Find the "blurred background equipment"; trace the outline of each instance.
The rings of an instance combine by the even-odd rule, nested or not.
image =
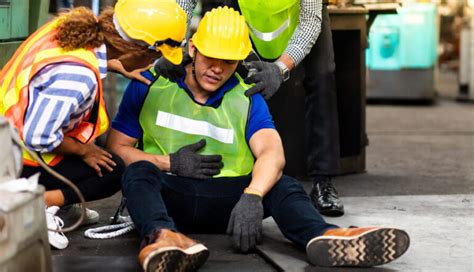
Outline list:
[[[38,188],[32,192],[15,192],[0,189],[0,271],[36,271],[43,272],[52,270],[50,248],[47,235],[46,222],[43,198],[44,188],[38,185]],[[0,140],[2,143],[2,151],[0,154],[0,186],[8,181],[14,180],[18,177],[21,170],[15,159],[20,151],[12,142],[12,130],[7,120],[0,115]]]
[[[22,163],[21,152],[21,148],[16,145],[11,139],[13,132],[8,121],[0,115],[0,140],[2,143],[2,152],[0,152],[0,182],[15,179],[20,175]]]
[[[44,190],[40,185],[35,192],[12,192],[0,190],[0,271],[36,271],[40,272],[51,271],[51,259],[50,246],[48,241],[44,208],[43,196]]]
[[[369,47],[367,51],[368,82],[367,89],[367,98],[372,99],[410,99],[431,100],[435,99],[435,70],[438,56],[437,49],[438,39],[437,9],[435,3],[407,3],[397,9],[397,14],[383,15],[377,16],[369,32]]]
[[[49,0],[0,0],[0,63],[0,69],[9,60],[19,45],[32,33],[40,26],[46,22],[48,18],[48,14]],[[25,11],[27,11],[27,15],[25,17]]]
[[[458,101],[469,102],[474,101],[474,36],[473,32],[474,28],[474,19],[473,15],[474,1],[468,1],[469,5],[465,12],[462,13],[462,25],[460,37],[459,78],[459,94],[457,98]]]

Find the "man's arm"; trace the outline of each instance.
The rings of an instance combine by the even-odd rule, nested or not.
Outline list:
[[[250,139],[249,145],[256,159],[253,170],[251,183],[246,189],[238,202],[233,209],[231,213],[227,229],[227,233],[233,237],[234,243],[242,252],[246,252],[256,246],[261,240],[262,226],[262,221],[264,214],[262,202],[263,197],[275,184],[281,176],[285,162],[283,149],[280,137],[275,129],[265,128],[267,129],[261,129],[254,133]]]
[[[252,73],[244,80],[248,84],[255,83],[255,85],[244,93],[249,96],[260,91],[266,100],[270,99],[279,89],[282,82],[286,79],[285,74],[285,70],[291,71],[306,57],[315,43],[321,31],[321,26],[322,0],[300,0],[300,13],[298,26],[292,36],[284,53],[280,56],[276,62],[259,62],[253,61],[246,66],[250,70],[252,69],[256,71]],[[282,64],[287,67],[282,67]]]
[[[249,188],[256,190],[264,195],[272,188],[282,175],[282,171],[285,164],[285,158],[281,139],[278,133],[275,129],[261,129],[252,135],[249,142],[249,145],[256,159],[252,175],[252,180],[249,186]]]
[[[165,171],[170,171],[170,160],[169,156],[157,155],[146,153],[141,150],[137,149],[135,146],[138,141],[136,138],[130,137],[123,133],[115,129],[111,129],[111,130],[107,138],[107,147],[121,157],[124,161],[127,166],[132,163],[141,160],[145,160],[150,162],[156,165],[160,170]]]
[[[308,55],[316,41],[321,31],[322,15],[322,0],[300,0],[300,9],[299,22],[297,27],[291,38],[285,51],[279,59],[281,61],[286,65],[289,70],[291,70],[296,66]]]

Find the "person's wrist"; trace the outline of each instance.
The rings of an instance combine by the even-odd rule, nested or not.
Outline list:
[[[175,153],[171,153],[169,156],[169,172],[174,173],[172,174],[177,174],[178,169],[177,163],[177,158]]]
[[[171,172],[170,165],[170,160],[171,160],[169,155],[152,155],[152,157],[151,162],[155,164],[161,170],[165,172]]]
[[[251,188],[252,187],[248,187],[244,189],[244,194],[254,195],[259,197],[262,198],[263,198],[263,192],[257,189]]]
[[[77,144],[77,155],[82,158],[86,157],[89,148],[88,144],[84,144],[73,138],[74,142],[78,143]]]
[[[274,64],[276,64],[279,69],[281,77],[282,77],[282,81],[284,82],[288,80],[290,76],[288,67],[281,61],[279,60],[275,61]]]

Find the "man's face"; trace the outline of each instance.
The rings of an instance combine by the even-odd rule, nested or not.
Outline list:
[[[190,54],[195,57],[194,70],[195,68],[195,79],[200,86],[203,90],[209,92],[213,92],[219,89],[232,75],[235,71],[237,67],[239,61],[235,60],[226,60],[218,59],[207,57],[198,52],[192,43],[190,43]]]

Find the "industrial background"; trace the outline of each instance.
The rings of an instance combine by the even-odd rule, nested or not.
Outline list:
[[[335,54],[342,168],[335,182],[346,208],[344,217],[326,219],[341,226],[356,225],[391,225],[403,228],[411,235],[411,247],[404,258],[372,271],[474,271],[474,21],[474,1],[419,1],[356,0],[331,2],[330,10]],[[92,240],[84,237],[85,226],[66,234],[72,243],[67,249],[56,251],[43,249],[49,244],[40,238],[26,239],[13,248],[9,244],[25,235],[12,232],[16,223],[12,214],[22,205],[0,193],[0,271],[32,271],[49,270],[50,266],[55,271],[141,271],[136,259],[139,241],[135,231],[110,240]],[[229,238],[218,235],[190,235],[206,243],[211,252],[210,260],[202,267],[203,271],[327,271],[309,265],[305,260],[305,255],[292,246],[280,233],[271,218],[264,221],[264,238],[256,253],[244,255],[233,252]],[[269,103],[271,111],[284,143],[287,164],[284,173],[298,177],[309,192],[311,185],[305,176],[305,151],[301,138],[304,133],[304,90],[300,80],[285,85]],[[0,69],[11,57],[22,41],[58,11],[55,1],[41,0],[0,0]],[[105,84],[109,115],[114,115],[128,80],[116,74],[109,74]],[[101,212],[100,225],[108,224],[120,202],[121,195],[117,194],[111,198],[91,203],[89,206]],[[104,6],[113,5],[115,1],[88,1],[74,0],[74,6],[87,6],[97,11]],[[193,26],[198,23],[201,4],[196,8]],[[304,69],[298,68],[292,75],[303,78]],[[2,270],[2,265],[7,263],[18,270]],[[2,259],[13,251],[14,259]],[[30,196],[28,201],[37,201],[39,196]],[[351,271],[340,267],[330,271]]]

